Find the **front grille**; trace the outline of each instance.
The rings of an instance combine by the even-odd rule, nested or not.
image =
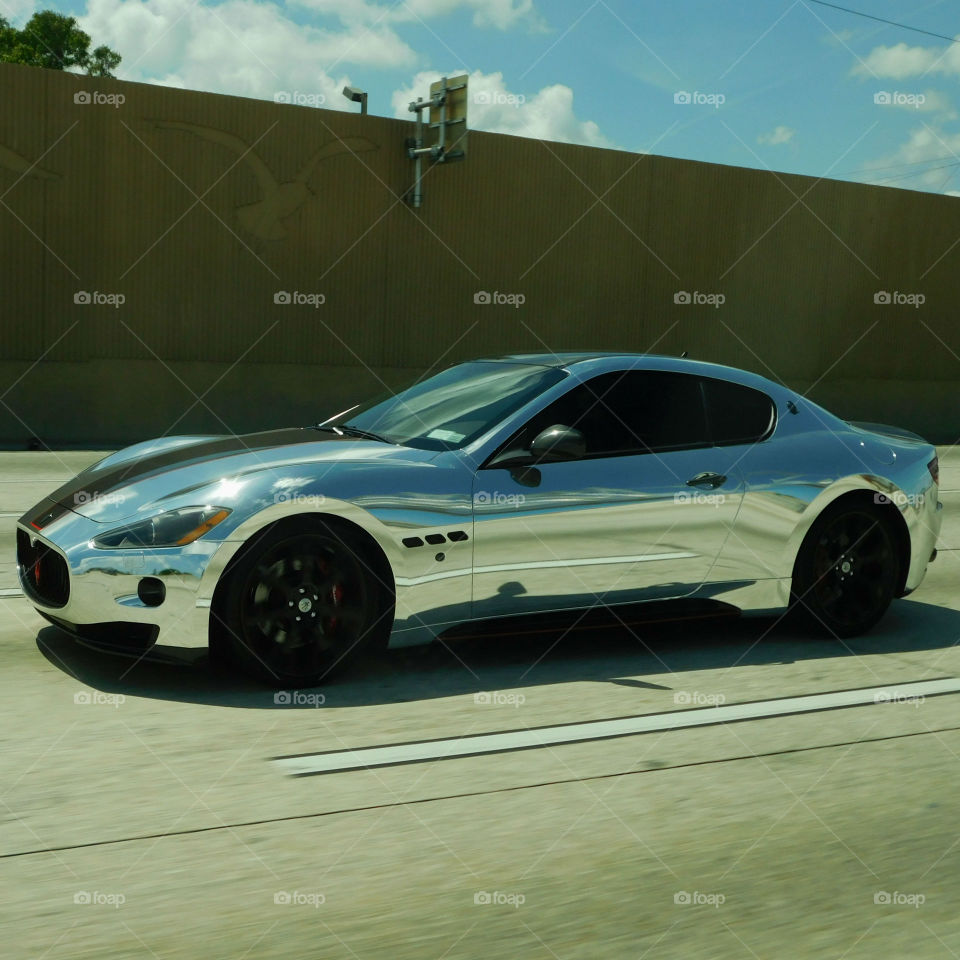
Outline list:
[[[29,534],[21,529],[17,529],[17,554],[19,573],[24,590],[31,599],[46,606],[55,607],[62,607],[67,603],[70,588],[68,568],[64,558],[39,540],[32,543]]]

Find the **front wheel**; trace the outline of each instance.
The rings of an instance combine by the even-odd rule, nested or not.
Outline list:
[[[227,574],[221,599],[215,611],[224,628],[226,643],[234,661],[246,672],[274,686],[308,686],[320,682],[365,649],[384,643],[389,632],[392,610],[387,589],[371,557],[355,533],[317,518],[303,518],[278,524],[248,546]]]
[[[814,523],[802,544],[794,568],[792,604],[823,631],[838,637],[856,636],[872,627],[886,612],[895,593],[900,573],[900,562],[890,521],[878,509],[859,504],[841,505],[827,509]]]

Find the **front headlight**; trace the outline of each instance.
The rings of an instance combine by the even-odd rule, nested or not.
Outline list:
[[[166,512],[95,537],[93,542],[98,548],[163,547],[183,546],[190,543],[202,536],[226,518],[231,511],[227,508],[208,506],[204,507],[192,507]]]

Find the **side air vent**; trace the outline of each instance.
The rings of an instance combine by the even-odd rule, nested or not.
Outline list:
[[[407,537],[402,539],[402,544],[408,548],[414,548],[423,546],[425,542],[431,545],[440,545],[447,542],[448,537],[450,542],[462,542],[469,539],[467,532],[462,530],[450,531],[446,536],[439,533],[434,533],[428,534],[423,538],[416,536]]]

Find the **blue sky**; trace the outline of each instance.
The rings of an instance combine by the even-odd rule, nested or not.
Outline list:
[[[251,0],[92,0],[35,5],[29,0],[0,0],[0,12],[19,23],[34,9],[48,6],[77,16],[96,44],[106,42],[125,57],[118,74],[122,78],[271,99],[282,93],[307,95],[333,109],[356,109],[338,94],[346,81],[369,91],[371,113],[406,117],[406,102],[442,73],[468,72],[471,77],[470,126],[476,128],[722,163],[960,194],[960,125],[954,105],[960,93],[960,46],[801,0],[400,0],[301,0],[287,5]],[[947,36],[960,36],[957,5],[940,0],[915,5],[904,0],[846,0],[842,5]],[[693,103],[675,102],[685,92]]]

